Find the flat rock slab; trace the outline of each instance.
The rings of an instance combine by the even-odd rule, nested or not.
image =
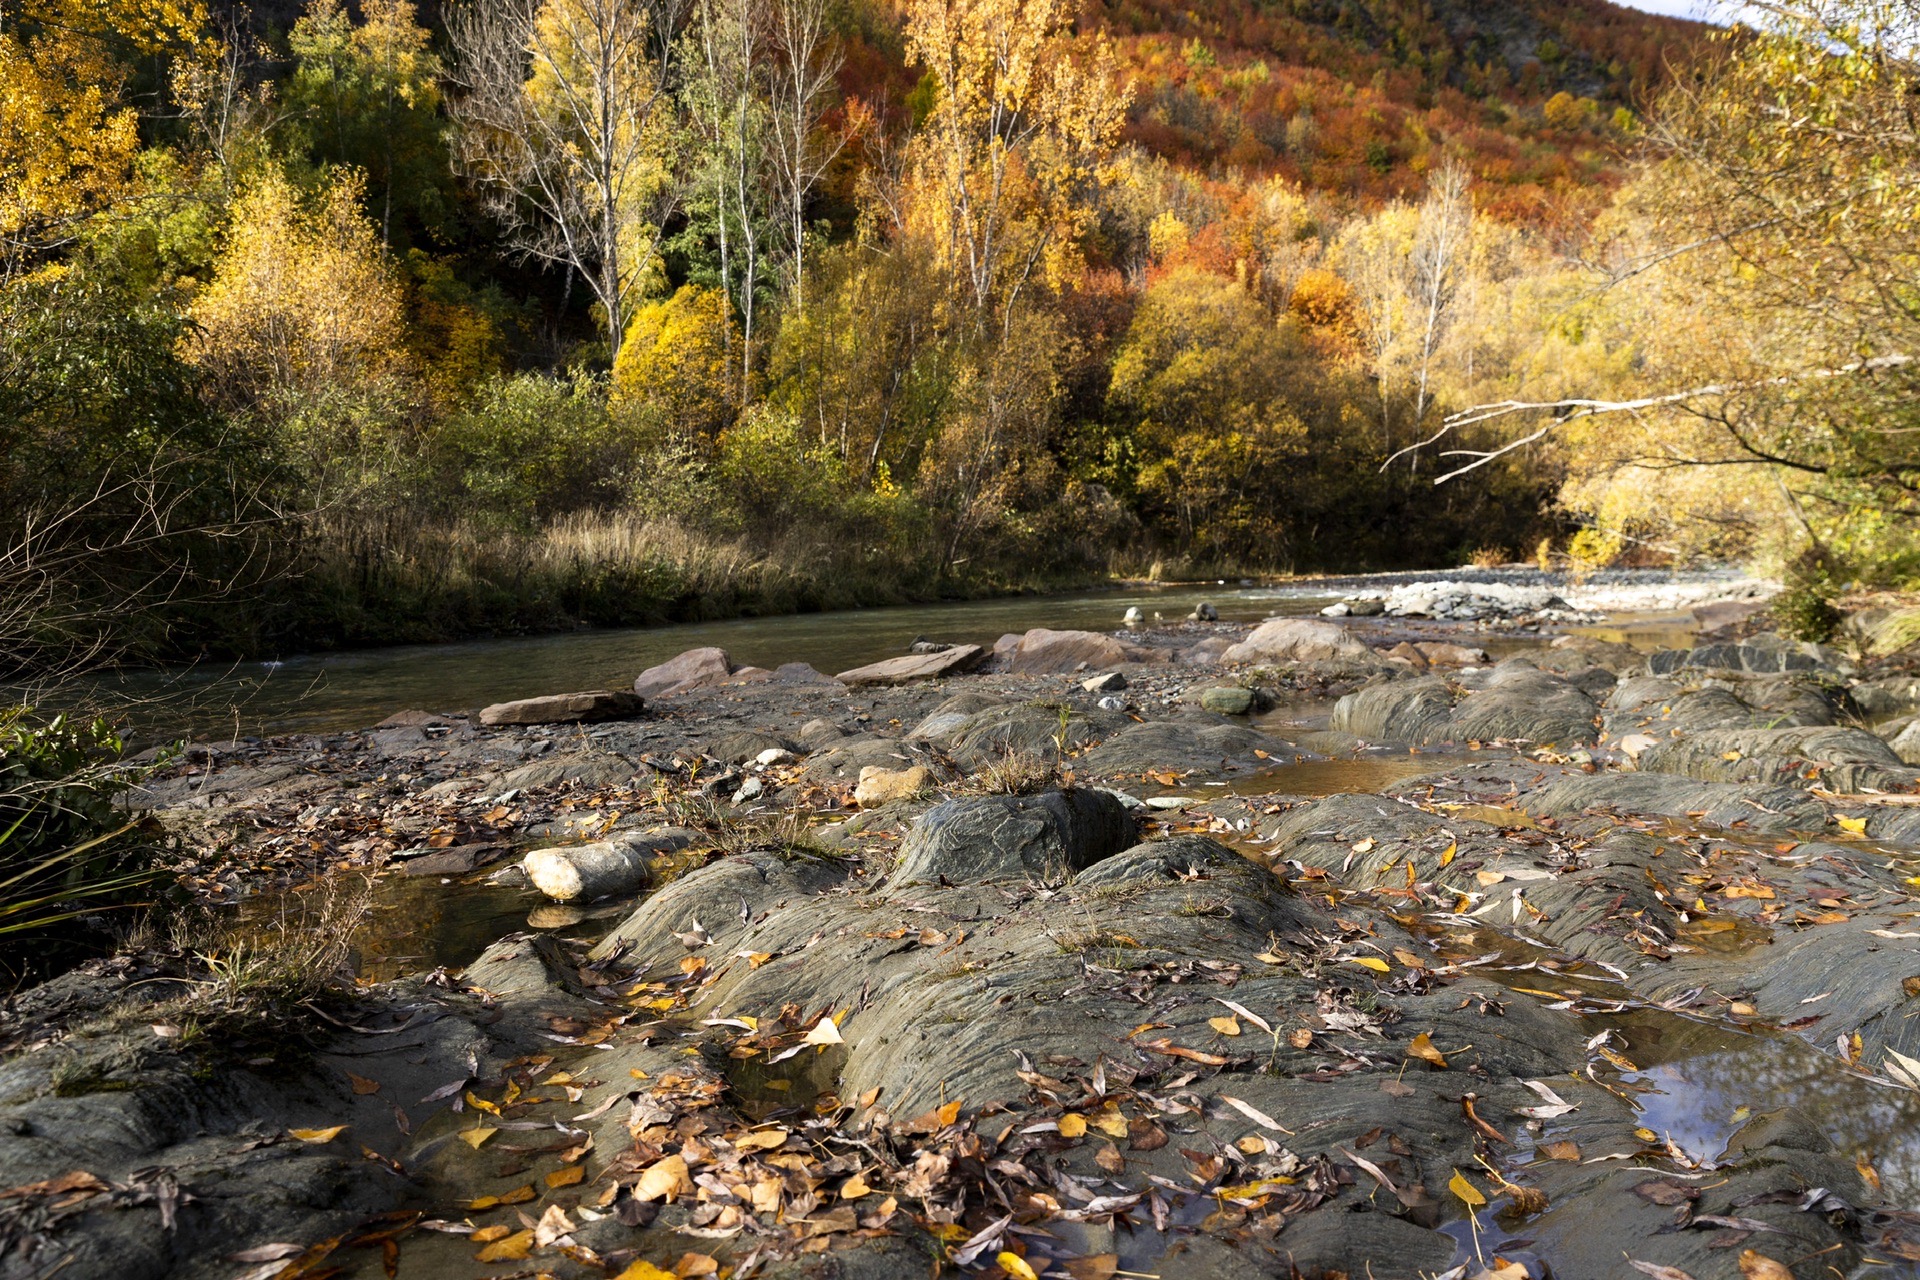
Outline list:
[[[502,726],[597,722],[636,717],[644,710],[644,699],[634,693],[601,690],[538,697],[489,705],[479,713],[479,722],[487,726]]]
[[[839,673],[834,679],[849,686],[898,684],[938,678],[970,671],[983,661],[987,652],[981,645],[965,644],[927,654],[910,654],[877,662]]]

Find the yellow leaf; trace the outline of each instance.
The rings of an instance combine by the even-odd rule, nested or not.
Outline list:
[[[1448,1065],[1446,1058],[1433,1044],[1429,1033],[1422,1032],[1413,1037],[1407,1048],[1407,1055],[1420,1059],[1444,1070]]]
[[[551,1190],[581,1183],[585,1177],[585,1170],[579,1165],[555,1171],[546,1175],[544,1181]]]
[[[1010,1251],[1002,1251],[995,1259],[997,1265],[1013,1280],[1038,1280],[1037,1274],[1025,1260]]]
[[[944,1105],[937,1110],[936,1117],[940,1126],[945,1127],[955,1123],[960,1113],[962,1104],[960,1100],[955,1100]]]
[[[496,1128],[478,1127],[461,1131],[458,1137],[476,1150],[499,1132]]]
[[[531,1230],[521,1230],[487,1245],[475,1255],[477,1261],[488,1262],[526,1259],[533,1245],[535,1233]]]
[[[1486,1197],[1469,1182],[1459,1171],[1455,1170],[1449,1182],[1449,1190],[1466,1205],[1471,1209],[1487,1205]]]
[[[1220,1034],[1228,1036],[1239,1036],[1242,1032],[1236,1017],[1229,1016],[1208,1018],[1209,1025]]]
[[[301,1142],[312,1144],[325,1144],[331,1142],[348,1128],[345,1124],[322,1129],[292,1129],[287,1132]]]
[[[498,1196],[489,1195],[476,1198],[468,1203],[467,1208],[474,1211],[482,1211],[494,1208],[526,1203],[535,1199],[537,1194],[530,1183]]]
[[[678,1195],[690,1193],[694,1187],[686,1160],[678,1155],[670,1155],[657,1162],[644,1171],[635,1189],[636,1198],[644,1202],[660,1199],[671,1199]]]
[[[500,1239],[512,1234],[513,1228],[505,1225],[494,1225],[474,1229],[470,1237],[473,1242],[484,1244]]]
[[[862,1175],[856,1173],[845,1181],[839,1189],[839,1197],[844,1200],[853,1200],[861,1198],[871,1193],[872,1189],[866,1182]]]
[[[1351,962],[1383,974],[1390,972],[1390,966],[1383,960],[1376,957],[1364,956],[1346,958]]]
[[[1094,1128],[1111,1137],[1118,1138],[1127,1136],[1130,1131],[1126,1118],[1116,1109],[1109,1109],[1095,1115],[1090,1122]]]
[[[465,1100],[468,1105],[478,1110],[497,1116],[501,1114],[499,1109],[495,1104],[479,1098],[470,1090],[465,1093]]]
[[[1865,835],[1868,821],[1862,817],[1858,818],[1854,817],[1836,816],[1835,822],[1844,830],[1857,835]]]
[[[1059,1132],[1065,1138],[1080,1138],[1086,1133],[1088,1126],[1085,1116],[1073,1113],[1069,1113],[1061,1116],[1058,1123]]]
[[[613,1280],[678,1280],[672,1272],[665,1271],[653,1264],[644,1260],[637,1260],[616,1276]]]
[[[773,1150],[783,1145],[790,1133],[784,1127],[745,1133],[734,1141],[735,1148],[742,1150],[757,1151]]]
[[[805,1044],[821,1046],[839,1045],[844,1043],[836,1024],[831,1018],[822,1017],[801,1042]]]
[[[1457,852],[1457,842],[1451,843],[1440,855],[1439,866],[1445,869],[1454,859]]]

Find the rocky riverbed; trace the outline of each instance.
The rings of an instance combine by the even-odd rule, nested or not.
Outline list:
[[[1764,633],[1735,606],[1693,647],[1650,653],[1557,629],[1553,615],[1455,622],[1417,616],[1012,635],[993,648],[938,643],[853,672],[742,668],[717,649],[688,652],[621,689],[461,712],[406,710],[361,733],[199,743],[127,799],[176,836],[179,876],[212,911],[282,939],[349,929],[359,977],[270,1021],[206,1015],[208,992],[234,977],[185,946],[149,946],[22,993],[7,1012],[0,1096],[0,1268],[16,1276],[886,1276],[1729,1277],[1920,1275],[1920,752],[1908,743],[1920,687],[1903,659],[1868,665]]]

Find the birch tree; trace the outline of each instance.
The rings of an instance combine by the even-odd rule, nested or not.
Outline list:
[[[649,13],[637,0],[474,0],[447,16],[455,91],[448,104],[456,124],[456,162],[487,194],[487,202],[521,255],[580,273],[595,296],[616,357],[631,313],[657,263],[660,235],[678,194],[672,107],[661,69]]]

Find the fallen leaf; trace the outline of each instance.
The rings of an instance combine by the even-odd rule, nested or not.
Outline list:
[[[1836,815],[1835,820],[1836,824],[1846,831],[1858,835],[1866,834],[1867,820],[1863,817],[1850,817]]]
[[[855,1200],[871,1194],[872,1190],[871,1186],[866,1182],[861,1174],[856,1173],[847,1179],[841,1186],[838,1193],[842,1200]]]
[[[1407,1056],[1420,1059],[1442,1069],[1447,1068],[1448,1064],[1446,1058],[1433,1044],[1429,1033],[1423,1032],[1414,1036],[1406,1050]]]
[[[661,1269],[652,1263],[644,1260],[637,1260],[616,1276],[612,1280],[678,1280],[672,1273]]]
[[[1231,1060],[1225,1057],[1187,1048],[1173,1044],[1170,1040],[1162,1038],[1157,1040],[1145,1043],[1142,1047],[1168,1056],[1176,1057],[1208,1065],[1220,1066],[1228,1064]]]
[[[1390,972],[1390,967],[1387,962],[1376,957],[1364,957],[1357,956],[1345,958],[1351,962],[1383,974]]]
[[[1226,1095],[1220,1095],[1221,1100],[1257,1124],[1292,1137],[1293,1131],[1286,1129],[1265,1112],[1238,1098]]]
[[[670,1200],[679,1195],[692,1193],[694,1186],[686,1160],[679,1155],[670,1155],[658,1161],[643,1172],[635,1190],[635,1197],[642,1202],[664,1199]]]
[[[458,1135],[460,1139],[476,1150],[498,1133],[498,1129],[485,1127],[478,1127],[461,1131]]]
[[[474,1256],[477,1261],[490,1262],[509,1260],[522,1260],[527,1258],[533,1246],[535,1233],[531,1230],[521,1230],[487,1245]]]
[[[753,1151],[767,1151],[776,1149],[785,1144],[790,1132],[783,1128],[773,1128],[745,1133],[733,1141],[738,1150]]]
[[[1310,1047],[1314,1037],[1314,1032],[1311,1028],[1300,1027],[1289,1033],[1288,1040],[1289,1044],[1297,1050],[1304,1050]]]
[[[1441,853],[1438,865],[1442,868],[1449,866],[1456,856],[1457,850],[1457,842],[1449,844],[1447,848]]]
[[[1684,1270],[1659,1264],[1628,1258],[1628,1264],[1636,1270],[1657,1280],[1694,1280],[1693,1276]]]
[[[1487,1198],[1462,1174],[1456,1169],[1449,1182],[1449,1190],[1471,1210],[1487,1205]]]
[[[471,1233],[469,1238],[476,1243],[487,1243],[504,1238],[513,1233],[514,1228],[503,1224],[497,1224],[474,1229]]]
[[[837,1026],[831,1018],[823,1016],[802,1040],[803,1044],[821,1046],[837,1045],[845,1043]]]
[[[1058,1123],[1058,1130],[1063,1137],[1070,1138],[1078,1138],[1085,1135],[1088,1125],[1084,1116],[1073,1113],[1068,1113],[1061,1116]]]
[[[546,1175],[544,1180],[548,1188],[555,1189],[577,1184],[585,1179],[585,1169],[579,1166],[573,1166],[555,1171]]]
[[[1102,1143],[1095,1157],[1096,1164],[1104,1171],[1111,1175],[1118,1175],[1124,1173],[1126,1167],[1125,1158],[1115,1145]]]
[[[1580,1149],[1576,1143],[1570,1140],[1557,1140],[1540,1145],[1538,1149],[1541,1154],[1552,1160],[1567,1162],[1577,1162],[1581,1156]]]
[[[1209,1025],[1216,1031],[1223,1035],[1237,1037],[1242,1033],[1238,1020],[1230,1015],[1225,1017],[1212,1017],[1208,1019]]]
[[[995,1263],[1013,1280],[1038,1280],[1037,1274],[1025,1260],[1010,1251],[1003,1251],[996,1256]]]
[[[289,1135],[304,1143],[315,1144],[325,1144],[333,1141],[349,1127],[345,1125],[339,1125],[322,1129],[294,1129],[288,1130]]]
[[[474,1211],[480,1211],[529,1202],[537,1198],[537,1193],[530,1183],[497,1196],[493,1195],[482,1196],[468,1202],[467,1208]]]
[[[1110,1280],[1118,1272],[1118,1254],[1101,1254],[1057,1261],[1054,1265],[1067,1271],[1076,1280]]]
[[[377,1094],[382,1087],[380,1082],[349,1072],[347,1073],[354,1095],[364,1096]]]

